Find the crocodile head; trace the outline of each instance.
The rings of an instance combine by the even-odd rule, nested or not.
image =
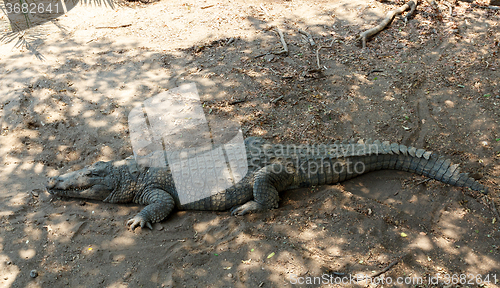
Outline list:
[[[71,172],[58,176],[50,178],[46,187],[49,193],[55,195],[60,196],[82,198],[100,200],[104,200],[114,192],[116,184],[114,169],[112,162],[105,162],[99,161],[90,166],[83,168],[83,169]]]

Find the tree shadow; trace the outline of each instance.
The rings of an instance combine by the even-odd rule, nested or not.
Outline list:
[[[15,42],[14,47],[26,49],[39,60],[44,60],[44,56],[37,50],[35,42],[43,37],[44,29],[34,29],[49,22],[59,27],[56,22],[58,18],[64,15],[78,5],[94,6],[114,9],[118,5],[112,0],[79,0],[61,1],[45,0],[41,1],[23,0],[5,0],[0,5],[0,9],[7,18],[9,22],[9,31],[5,30],[3,34],[0,38],[0,44],[7,44]]]

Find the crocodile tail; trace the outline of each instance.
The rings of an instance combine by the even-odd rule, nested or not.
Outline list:
[[[444,183],[460,187],[467,187],[473,190],[488,193],[487,188],[465,173],[461,173],[457,164],[452,164],[450,160],[429,151],[386,141],[357,140],[353,139],[340,143],[338,141],[319,150],[315,150],[316,156],[309,155],[301,160],[300,171],[296,184],[305,187],[313,185],[331,184],[343,181],[368,172],[378,170],[394,170],[407,171],[428,177]],[[319,157],[322,155],[327,157]]]
[[[372,142],[368,140],[364,143],[358,141],[357,145],[361,144],[372,148],[368,153],[372,153],[370,159],[370,167],[366,167],[368,171],[384,169],[390,169],[410,172],[425,176],[447,184],[459,187],[467,187],[476,191],[480,191],[485,194],[488,192],[486,187],[478,182],[467,173],[461,173],[458,164],[452,164],[450,160],[436,154],[430,151],[413,147],[408,147],[404,145],[395,143],[391,143],[387,141],[381,142],[377,140]],[[374,148],[377,151],[373,152]]]

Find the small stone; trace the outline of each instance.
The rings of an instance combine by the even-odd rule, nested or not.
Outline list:
[[[31,270],[30,272],[30,276],[31,278],[35,278],[39,275],[38,274],[37,270]]]
[[[35,189],[31,191],[31,195],[34,197],[38,197],[40,193],[40,190],[39,189]]]
[[[7,261],[6,264],[7,265],[11,265],[13,263],[11,261]]]
[[[155,223],[154,225],[153,223],[154,229],[156,229],[158,231],[162,231],[164,228],[161,224],[157,223]]]
[[[226,276],[228,276],[228,278],[233,278],[233,277],[232,273],[230,273]]]
[[[272,54],[267,54],[264,58],[266,62],[270,62],[274,60],[275,56]]]

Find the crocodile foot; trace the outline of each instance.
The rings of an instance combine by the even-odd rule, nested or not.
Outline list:
[[[232,216],[239,215],[243,215],[251,213],[260,211],[265,210],[264,206],[254,201],[250,201],[246,203],[245,204],[233,207],[230,211]]]
[[[146,226],[152,230],[153,229],[151,223],[144,218],[144,217],[140,215],[136,215],[136,216],[132,218],[127,221],[127,225],[129,225],[132,231],[133,230],[140,225],[141,228],[145,228],[143,227]]]

